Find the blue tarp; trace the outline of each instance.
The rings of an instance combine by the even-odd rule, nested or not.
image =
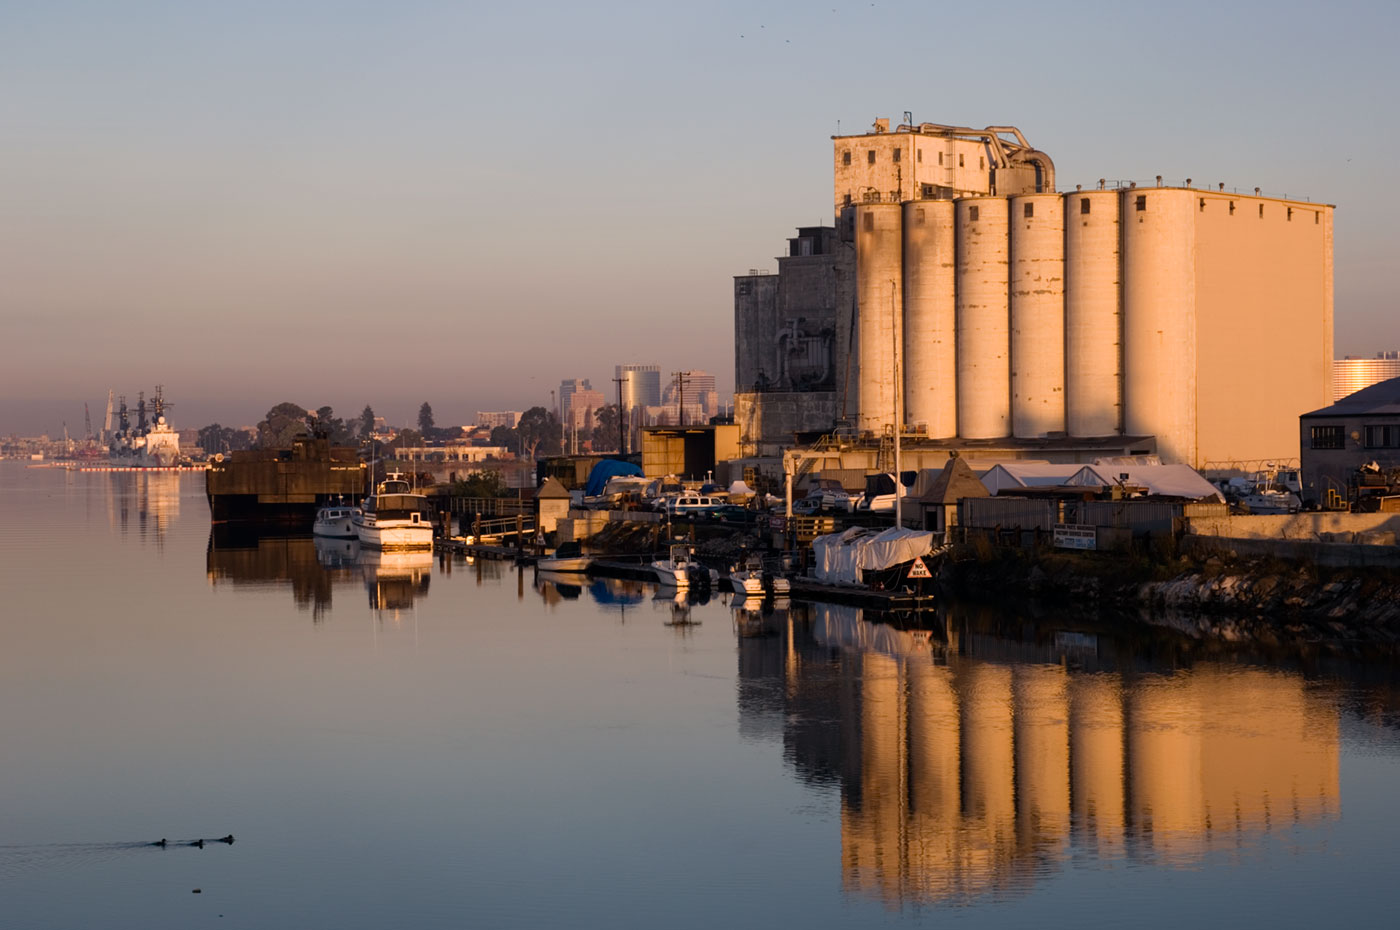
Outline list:
[[[596,496],[602,493],[609,479],[620,476],[642,476],[643,472],[640,466],[626,461],[607,459],[599,462],[594,466],[588,478],[584,492],[586,496]]]

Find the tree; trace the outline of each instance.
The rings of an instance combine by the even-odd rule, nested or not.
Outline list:
[[[343,419],[335,418],[332,406],[326,405],[316,410],[312,424],[313,432],[323,432],[334,445],[343,445],[349,443],[353,438]]]
[[[358,421],[358,438],[362,440],[368,440],[371,436],[374,430],[375,422],[376,418],[371,406],[367,404],[360,415]]]
[[[423,436],[418,432],[410,428],[404,428],[398,432],[396,436],[390,443],[386,444],[386,448],[398,449],[423,446]]]
[[[496,470],[483,470],[470,473],[464,478],[460,478],[452,483],[450,493],[454,496],[489,498],[498,498],[510,496],[510,492],[500,472]]]
[[[293,439],[308,432],[308,410],[302,406],[288,402],[283,402],[270,409],[265,419],[258,424],[258,446],[265,449],[280,448],[290,446]]]
[[[519,436],[514,428],[501,425],[493,428],[490,434],[490,444],[503,447],[508,452],[519,452]]]
[[[531,408],[523,413],[517,425],[516,430],[526,458],[533,458],[558,454],[560,450],[560,423],[554,413],[541,406]]]
[[[596,424],[592,432],[592,450],[596,452],[601,451],[620,451],[618,445],[620,436],[619,431],[619,413],[617,404],[609,404],[599,408],[594,412]]]
[[[435,432],[433,411],[429,403],[426,400],[421,406],[418,415],[418,421],[419,431],[423,436],[432,438]]]
[[[197,443],[209,455],[240,450],[247,447],[246,436],[245,432],[214,423],[199,429]]]

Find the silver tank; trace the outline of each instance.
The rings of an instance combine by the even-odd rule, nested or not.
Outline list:
[[[930,438],[945,439],[957,436],[956,359],[956,327],[954,205],[949,199],[906,202],[903,207],[904,265],[904,344],[905,422],[916,428],[922,428]]]
[[[956,280],[957,294],[957,397],[959,436],[966,439],[1002,438],[1010,435],[1009,281],[1008,202],[1005,198],[983,197],[957,200],[955,207],[957,254]]]
[[[1064,229],[1063,202],[1058,194],[1048,193],[1010,197],[1010,337],[1012,434],[1018,438],[1041,438],[1050,433],[1065,431],[1064,354]]]
[[[1065,304],[1065,371],[1066,425],[1069,435],[1079,437],[1111,436],[1121,431],[1120,347],[1122,338],[1120,288],[1120,199],[1117,191],[1078,191],[1064,194]]]
[[[859,398],[858,428],[879,435],[894,424],[896,346],[901,340],[902,294],[902,209],[899,203],[858,204],[856,211],[856,289],[858,322]]]

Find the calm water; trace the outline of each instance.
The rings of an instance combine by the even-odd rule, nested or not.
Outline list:
[[[352,545],[210,533],[202,476],[78,474],[0,463],[0,748],[0,927],[643,927],[941,925],[1309,926],[1393,922],[1400,833],[1400,678],[1390,666],[1192,646],[1160,631],[1095,629],[1074,618],[1025,618],[954,611],[929,634],[871,622],[856,610],[780,603],[752,613],[717,599],[680,605],[637,583],[556,584],[506,565],[358,554]],[[230,834],[237,843],[160,849],[138,844]]]

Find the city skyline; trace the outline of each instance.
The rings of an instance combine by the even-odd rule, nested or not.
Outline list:
[[[1393,6],[1353,3],[1319,24],[1301,6],[1189,4],[1164,13],[1123,9],[1110,20],[1081,4],[1034,28],[999,33],[998,69],[986,70],[984,44],[933,38],[986,33],[986,13],[898,3],[821,8],[723,3],[686,11],[636,7],[517,9],[425,3],[408,9],[327,12],[308,5],[255,4],[233,11],[132,4],[110,13],[61,2],[0,13],[7,87],[0,145],[7,163],[0,319],[7,335],[0,389],[0,434],[69,430],[107,394],[167,387],[177,427],[236,421],[288,400],[352,415],[368,403],[389,419],[410,423],[426,398],[442,423],[468,420],[474,410],[545,406],[562,373],[589,377],[607,397],[605,371],[625,358],[715,372],[721,395],[733,390],[732,277],[758,265],[771,270],[794,226],[830,222],[830,135],[864,131],[875,117],[964,123],[990,113],[1018,125],[1055,157],[1060,190],[1116,172],[1202,179],[1336,204],[1336,355],[1371,355],[1398,343],[1387,276],[1396,193],[1375,178],[1365,152],[1387,150],[1398,130],[1365,114],[1359,88],[1396,86],[1398,67],[1384,42],[1400,18]],[[842,50],[911,41],[939,48],[937,69],[915,54],[875,69],[837,68]],[[365,356],[421,359],[414,377],[366,375]],[[825,69],[842,77],[815,94],[791,94],[793,75]],[[549,249],[568,220],[589,226],[562,249]],[[482,46],[482,33],[531,36],[529,42]],[[996,22],[1029,22],[1014,3]]]

